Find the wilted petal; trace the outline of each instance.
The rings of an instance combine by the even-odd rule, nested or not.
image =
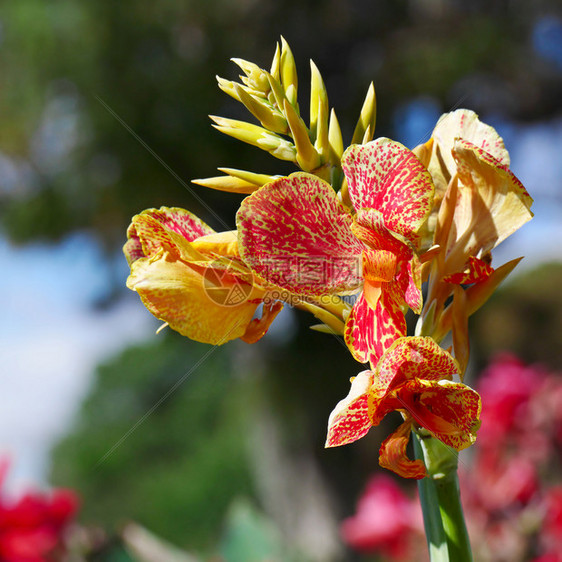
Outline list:
[[[451,231],[448,243],[447,270],[453,273],[464,265],[468,256],[475,256],[487,253],[532,218],[533,214],[530,210],[532,200],[522,184],[511,171],[481,149],[466,141],[458,140],[455,144],[453,154],[458,166],[459,182],[459,192]]]
[[[299,294],[322,294],[355,290],[362,285],[360,261],[365,245],[354,236],[351,227],[353,220],[347,209],[339,202],[335,193],[329,184],[312,175],[304,173],[296,173],[286,178],[281,178],[266,185],[243,201],[237,215],[240,254],[253,270],[269,282]]]
[[[442,196],[452,176],[456,173],[457,167],[452,155],[452,150],[456,139],[464,139],[491,155],[501,164],[508,167],[510,163],[509,154],[505,148],[503,140],[497,133],[494,128],[480,121],[477,114],[470,110],[461,109],[442,115],[438,121],[432,134],[432,154],[428,164],[428,168],[435,182],[436,191]]]
[[[381,446],[379,452],[379,463],[381,467],[388,469],[405,478],[409,478],[420,479],[426,477],[426,471],[425,466],[422,460],[410,460],[407,456],[406,450],[410,438],[412,423],[412,419],[408,419],[398,427],[399,428],[384,441]]]
[[[328,431],[326,447],[333,447],[347,444],[357,440],[366,435],[369,430],[372,426],[368,413],[368,408],[369,392],[373,383],[373,373],[370,371],[363,371],[354,378],[353,377],[349,395],[338,403],[330,415],[328,425]]]
[[[223,270],[214,271],[211,265],[206,267],[171,259],[169,254],[162,252],[160,256],[139,259],[132,264],[127,286],[138,293],[145,306],[155,316],[183,335],[200,342],[220,345],[225,342],[243,336],[263,295],[263,291],[249,285],[238,277]],[[217,284],[213,283],[214,276],[218,279]]]
[[[349,194],[356,210],[365,208],[377,210],[382,213],[386,227],[414,242],[415,234],[423,223],[431,209],[434,189],[429,173],[413,153],[400,143],[387,138],[380,138],[365,145],[353,145],[347,149],[342,157],[342,166],[348,182]]]
[[[398,300],[391,290],[386,288],[381,291],[375,310],[370,307],[363,293],[358,297],[346,322],[344,333],[346,343],[352,354],[357,361],[364,363],[370,362],[373,366],[395,340],[405,335],[407,330],[406,322]]]

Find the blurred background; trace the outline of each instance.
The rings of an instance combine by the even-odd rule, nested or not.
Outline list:
[[[128,269],[121,252],[130,218],[147,207],[178,206],[192,210],[217,230],[223,229],[208,207],[232,228],[240,197],[189,184],[191,179],[216,175],[218,165],[277,175],[292,171],[286,164],[218,133],[210,125],[208,114],[246,119],[243,109],[216,87],[215,74],[233,80],[239,75],[230,57],[244,58],[268,69],[280,34],[288,40],[299,66],[301,107],[307,108],[310,58],[319,66],[348,143],[369,83],[374,81],[378,101],[377,136],[390,136],[412,148],[428,139],[439,114],[460,107],[470,108],[498,130],[512,156],[512,169],[535,199],[535,218],[496,250],[494,264],[525,255],[513,278],[471,322],[474,377],[498,350],[513,350],[524,360],[559,369],[562,357],[562,265],[562,7],[559,1],[333,0],[175,0],[149,1],[7,0],[0,11],[0,239],[2,315],[0,326],[0,453],[11,459],[8,492],[49,485],[75,488],[83,500],[79,521],[105,529],[107,539],[96,560],[127,560],[117,537],[125,521],[136,521],[164,539],[205,559],[252,560],[240,554],[247,533],[260,535],[264,548],[283,548],[282,560],[364,560],[343,544],[338,531],[341,520],[351,515],[369,476],[377,470],[378,446],[395,420],[356,444],[336,450],[323,449],[327,419],[359,368],[338,339],[308,330],[313,319],[288,309],[263,340],[252,346],[236,341],[218,349],[189,341],[168,330],[156,335],[158,324],[125,286]]]

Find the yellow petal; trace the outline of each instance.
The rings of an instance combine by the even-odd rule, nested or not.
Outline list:
[[[187,264],[183,261],[170,259],[169,254],[162,252],[161,256],[154,259],[142,258],[132,263],[131,274],[127,281],[127,286],[138,293],[145,306],[155,316],[183,335],[200,342],[220,345],[228,341],[243,336],[263,295],[263,291],[240,283],[233,275],[223,275],[223,287],[217,287],[209,273],[212,269]]]
[[[227,231],[215,233],[200,237],[192,242],[192,246],[201,253],[219,256],[225,256],[238,257],[238,244],[237,233],[236,229],[231,231]]]

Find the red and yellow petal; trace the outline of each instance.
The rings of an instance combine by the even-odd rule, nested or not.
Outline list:
[[[421,313],[423,305],[423,298],[421,288],[421,274],[422,268],[421,263],[418,257],[415,253],[411,252],[405,256],[402,254],[402,259],[398,261],[396,279],[397,283],[400,287],[404,302],[417,314]]]
[[[391,388],[395,388],[406,381],[412,379],[420,379],[432,381],[437,381],[443,379],[451,379],[453,375],[459,372],[458,364],[450,354],[439,346],[431,337],[417,336],[413,337],[402,337],[393,342],[376,366],[375,371],[377,380],[380,384]]]
[[[416,238],[415,234],[425,220],[432,207],[434,189],[430,174],[413,153],[400,143],[387,138],[381,138],[364,145],[353,145],[346,150],[342,157],[342,167],[347,179],[350,198],[356,210],[364,208],[374,209],[382,213],[386,227],[413,242]]]
[[[399,426],[397,430],[386,439],[382,444],[379,451],[379,463],[381,467],[388,469],[405,478],[409,478],[420,479],[426,477],[426,469],[422,460],[412,460],[408,458],[406,451],[410,437],[412,424],[412,419],[408,419]]]
[[[133,217],[131,225],[128,230],[128,234],[133,242],[129,248],[125,245],[126,254],[129,260],[138,249],[138,240],[142,246],[142,251],[147,258],[154,255],[164,246],[169,251],[178,255],[182,253],[193,256],[192,248],[188,244],[197,238],[214,233],[214,230],[193,214],[183,209],[163,207],[159,209],[149,209]]]
[[[383,287],[375,309],[371,308],[364,294],[362,292],[353,307],[345,325],[344,336],[347,345],[355,359],[363,363],[369,362],[374,365],[395,340],[405,335],[407,327],[404,315],[399,304],[387,287]]]
[[[267,184],[243,201],[237,215],[240,254],[244,260],[257,274],[268,282],[286,289],[294,293],[315,295],[356,290],[362,285],[361,266],[361,255],[366,246],[354,236],[351,227],[353,220],[351,214],[339,201],[331,186],[315,176],[305,173],[296,173]]]
[[[442,279],[446,282],[454,284],[470,284],[482,282],[491,276],[495,269],[486,261],[470,255],[462,271],[446,276]]]
[[[372,371],[363,371],[353,378],[350,390],[346,398],[345,398],[338,403],[330,415],[328,425],[328,431],[326,443],[326,447],[333,447],[347,444],[357,440],[366,435],[372,425],[368,412],[368,404],[370,391],[374,377]]]
[[[396,398],[399,404],[411,414],[416,423],[430,431],[433,435],[444,443],[459,451],[473,444],[476,439],[476,432],[480,425],[481,400],[478,393],[464,384],[443,380],[437,382],[417,379],[408,381],[396,391]]]
[[[137,260],[146,256],[143,250],[142,243],[136,231],[135,225],[133,223],[128,227],[127,234],[127,241],[123,247],[123,252],[128,262],[129,266]]]
[[[253,287],[234,275],[230,275],[223,270],[214,272],[212,266],[204,267],[173,259],[169,254],[163,251],[159,256],[139,259],[132,264],[127,286],[138,293],[145,306],[155,316],[183,335],[200,342],[219,345],[244,335],[264,292]],[[212,272],[216,274],[217,283],[213,282]]]

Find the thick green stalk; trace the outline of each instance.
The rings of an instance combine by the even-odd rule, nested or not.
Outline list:
[[[414,432],[414,446],[417,458],[424,460],[429,475],[418,482],[418,486],[431,562],[472,562],[472,557],[469,539],[465,523],[460,497],[457,470],[458,459],[456,451],[451,450],[424,430],[420,430],[419,434]]]

